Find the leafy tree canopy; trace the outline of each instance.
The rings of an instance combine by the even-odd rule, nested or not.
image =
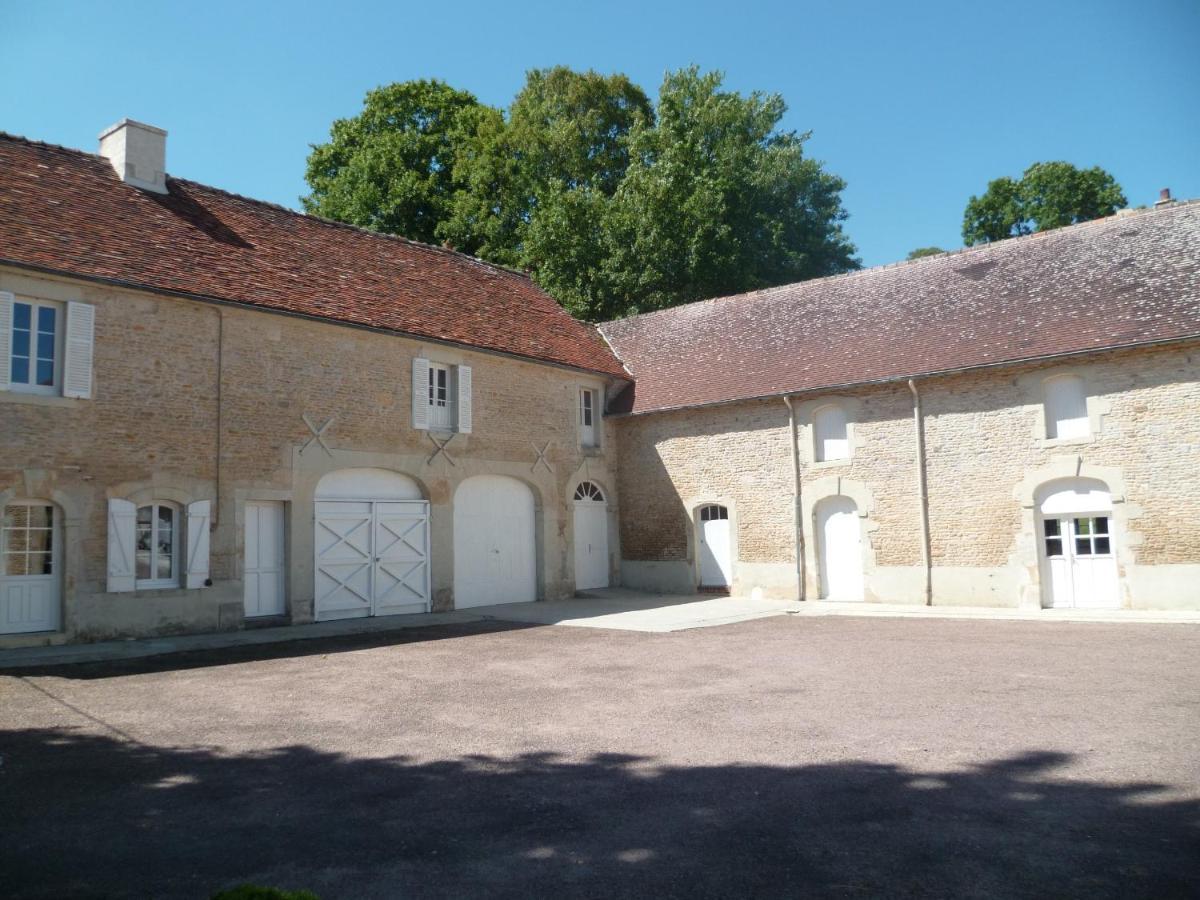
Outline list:
[[[946,252],[944,249],[936,246],[929,246],[914,249],[908,253],[906,259],[910,261],[920,258],[940,254]]]
[[[1098,167],[1079,169],[1067,162],[1037,162],[1027,169],[1020,180],[1004,177],[991,181],[983,196],[971,196],[965,211],[962,231],[964,242],[969,245],[1047,230],[1111,215],[1126,205],[1126,197],[1112,175]]]
[[[655,104],[627,77],[559,68],[532,71],[507,113],[479,104],[474,97],[437,82],[407,82],[371,92],[359,117],[335,122],[330,143],[313,147],[307,176],[313,193],[303,200],[308,211],[425,241],[443,241],[497,263],[523,268],[575,315],[594,320],[855,269],[855,249],[843,232],[842,181],[802,153],[808,135],[777,130],[786,108],[780,95],[755,93],[746,96],[722,89],[722,75],[691,68],[666,75]]]

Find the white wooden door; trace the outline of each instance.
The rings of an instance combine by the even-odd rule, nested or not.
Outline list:
[[[0,634],[54,631],[60,627],[61,586],[61,561],[59,526],[55,506],[40,502],[10,504],[4,507],[2,527],[0,531]]]
[[[325,619],[421,612],[429,609],[428,504],[424,501],[340,501],[317,501],[315,528],[315,598],[317,619]]]
[[[454,499],[454,590],[456,608],[536,600],[536,568],[534,498],[529,487],[513,478],[487,475],[469,478],[459,486]]]
[[[702,587],[729,587],[732,583],[732,541],[727,507],[718,505],[710,505],[701,508],[698,538],[700,557],[700,582]]]
[[[863,569],[860,520],[854,501],[847,497],[837,496],[821,501],[817,510],[817,532],[819,544],[819,562],[822,598],[837,601],[863,601]]]
[[[585,590],[609,587],[609,571],[607,505],[599,488],[590,482],[583,482],[575,492],[574,507],[574,549],[576,590]]]
[[[283,504],[279,502],[255,501],[245,503],[244,572],[244,595],[245,615],[249,617],[281,615],[285,612],[284,522]]]
[[[1056,608],[1117,608],[1119,604],[1118,575],[1115,554],[1112,547],[1111,520],[1110,516],[1065,516],[1043,519],[1043,555],[1049,593],[1049,606]]]
[[[429,537],[427,504],[422,501],[397,501],[375,503],[374,548],[375,560],[373,580],[373,614],[380,615],[426,611],[429,594]]]

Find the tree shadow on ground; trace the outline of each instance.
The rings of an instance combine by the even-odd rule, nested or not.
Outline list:
[[[614,754],[575,760],[554,754],[417,762],[403,758],[356,759],[299,745],[235,756],[210,748],[153,747],[67,728],[0,732],[5,760],[0,777],[0,863],[4,895],[19,897],[202,897],[243,880],[311,890],[325,897],[628,897],[836,896],[859,897],[1196,897],[1198,802],[1157,798],[1161,785],[1096,783],[1055,777],[1062,754],[1032,753],[952,772],[914,772],[892,765],[852,762],[817,765],[661,765],[650,759]]]

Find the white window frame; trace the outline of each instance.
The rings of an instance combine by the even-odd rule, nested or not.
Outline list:
[[[821,403],[812,411],[812,442],[813,462],[818,463],[841,463],[851,461],[853,450],[851,435],[851,425],[849,411],[844,404],[835,402]],[[843,427],[843,437],[838,441],[845,446],[841,455],[832,456],[827,454],[824,440],[821,431],[822,418],[832,411],[840,414]]]
[[[134,553],[135,588],[139,590],[172,589],[180,588],[183,583],[181,568],[181,546],[186,538],[184,526],[185,512],[179,504],[160,500],[152,500],[146,503],[136,504],[134,531],[135,538]],[[157,511],[161,508],[169,509],[172,514],[171,578],[136,578],[137,556],[137,537],[139,526],[135,518],[142,509],[147,507],[151,509],[150,573],[156,572],[159,553],[157,548],[158,518]]]
[[[599,391],[593,388],[580,388],[578,396],[578,416],[580,440],[580,445],[585,448],[598,448],[600,444],[600,412]]]
[[[1083,378],[1073,373],[1061,373],[1045,378],[1042,383],[1042,400],[1045,435],[1047,440],[1068,442],[1089,440],[1092,436],[1092,427],[1087,386]],[[1051,410],[1052,393],[1061,390],[1058,386],[1067,384],[1077,387],[1082,404],[1082,415],[1069,418],[1054,418],[1055,414],[1063,410]],[[1069,424],[1068,433],[1064,434],[1061,426],[1065,423]]]
[[[56,396],[62,393],[63,374],[64,338],[66,327],[66,305],[61,303],[25,297],[14,297],[12,303],[12,322],[10,328],[8,357],[4,360],[9,390],[18,393]],[[53,384],[47,386],[36,384],[38,329],[37,331],[38,310],[44,308],[53,310],[55,315]],[[16,308],[22,305],[29,306],[31,310],[29,359],[31,383],[16,382],[12,378],[12,365],[15,354]]]
[[[455,431],[457,426],[457,412],[455,398],[455,366],[431,361],[428,366],[428,429],[435,431]],[[444,381],[442,385],[438,384],[439,380]]]

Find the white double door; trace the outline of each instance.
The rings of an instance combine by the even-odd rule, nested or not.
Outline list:
[[[244,565],[243,572],[245,617],[253,617],[282,615],[285,611],[285,584],[286,578],[284,540],[284,505],[279,502],[252,501],[245,504]]]
[[[1049,606],[1053,608],[1119,608],[1118,573],[1110,529],[1111,517],[1103,515],[1049,517],[1042,519],[1043,552]]]
[[[429,518],[427,501],[318,500],[316,504],[315,531],[315,615],[318,620],[354,617],[424,612],[430,609]]]

